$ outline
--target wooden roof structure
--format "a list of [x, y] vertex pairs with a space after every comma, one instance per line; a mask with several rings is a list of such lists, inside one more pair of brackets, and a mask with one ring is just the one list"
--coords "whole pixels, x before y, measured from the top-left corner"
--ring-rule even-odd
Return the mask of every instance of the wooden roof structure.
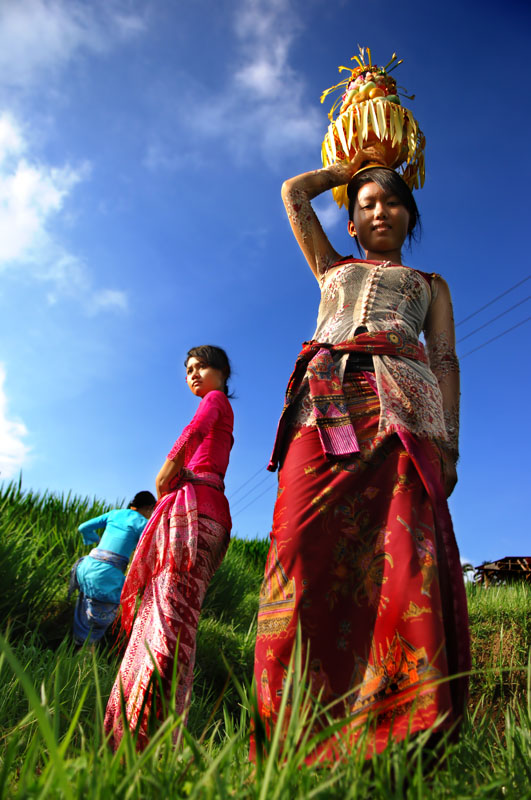
[[531, 582], [531, 556], [508, 556], [493, 562], [485, 563], [475, 568], [475, 581], [486, 586], [490, 583], [504, 583], [516, 581], [522, 581]]

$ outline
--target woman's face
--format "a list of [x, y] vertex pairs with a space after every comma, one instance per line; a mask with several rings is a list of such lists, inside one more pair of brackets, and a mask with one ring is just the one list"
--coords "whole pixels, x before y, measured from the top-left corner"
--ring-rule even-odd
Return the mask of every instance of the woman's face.
[[225, 380], [222, 371], [206, 364], [204, 361], [195, 357], [190, 357], [187, 362], [186, 369], [186, 380], [190, 389], [194, 395], [202, 398], [212, 390], [223, 390], [225, 385]]
[[353, 220], [349, 220], [348, 228], [350, 235], [357, 235], [359, 242], [367, 253], [367, 258], [384, 256], [400, 264], [400, 252], [409, 230], [410, 214], [396, 194], [391, 194], [374, 182], [363, 184], [358, 193], [354, 208]]

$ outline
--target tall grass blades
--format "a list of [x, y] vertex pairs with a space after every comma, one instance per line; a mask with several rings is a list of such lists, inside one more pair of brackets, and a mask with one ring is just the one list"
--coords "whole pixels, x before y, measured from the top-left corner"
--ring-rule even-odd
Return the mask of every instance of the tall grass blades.
[[69, 494], [60, 496], [23, 491], [19, 481], [0, 485], [0, 583], [2, 590], [0, 597], [0, 618], [9, 624], [12, 636], [18, 636], [25, 632], [38, 630], [48, 642], [59, 642], [63, 635], [68, 608], [66, 601], [68, 571], [73, 563], [84, 549], [76, 527], [85, 519], [101, 514], [108, 507], [96, 500], [75, 498]]
[[[172, 709], [143, 752], [137, 754], [132, 736], [127, 731], [115, 755], [107, 746], [102, 727], [102, 714], [107, 692], [100, 671], [103, 665], [101, 654], [62, 645], [36, 679], [37, 672], [28, 661], [25, 667], [7, 642], [0, 639], [1, 682], [11, 695], [15, 685], [25, 700], [2, 737], [2, 765], [0, 769], [0, 797], [65, 798], [212, 798], [248, 798], [252, 800], [283, 800], [287, 798], [335, 798], [347, 800], [390, 798], [529, 798], [531, 742], [531, 696], [523, 703], [514, 700], [506, 705], [503, 728], [499, 730], [489, 717], [473, 711], [457, 742], [445, 741], [434, 759], [429, 744], [429, 731], [401, 743], [392, 743], [384, 753], [366, 761], [362, 739], [355, 752], [345, 746], [344, 755], [325, 767], [305, 763], [315, 748], [316, 738], [307, 732], [312, 728], [314, 705], [304, 687], [305, 666], [302, 661], [300, 642], [291, 659], [287, 688], [283, 708], [284, 722], [273, 730], [261, 761], [255, 766], [247, 761], [250, 718], [256, 714], [252, 693], [239, 684], [240, 709], [237, 717], [224, 710], [222, 719], [207, 726], [199, 738], [186, 731]], [[343, 720], [323, 731], [323, 736], [338, 732]], [[176, 731], [181, 744], [173, 744]], [[531, 684], [531, 666], [527, 678]]]
[[485, 587], [479, 585], [469, 584], [467, 588], [472, 645], [473, 669], [471, 680], [471, 692], [473, 700], [477, 702], [482, 699], [490, 707], [489, 714], [503, 714], [505, 702], [514, 696], [526, 696], [526, 668], [531, 642], [531, 585], [523, 583]]
[[[67, 576], [74, 560], [85, 551], [76, 526], [109, 507], [95, 500], [24, 492], [18, 483], [0, 487], [0, 577], [4, 591], [0, 600], [4, 634], [0, 649], [0, 800], [7, 798], [180, 798], [242, 798], [252, 800], [322, 798], [338, 800], [452, 798], [531, 798], [531, 668], [529, 664], [531, 586], [468, 587], [474, 667], [469, 715], [457, 741], [443, 741], [434, 756], [428, 732], [401, 743], [392, 742], [381, 756], [365, 759], [363, 730], [356, 751], [340, 737], [343, 720], [321, 728], [312, 726], [318, 707], [304, 689], [304, 667], [300, 645], [293, 655], [283, 712], [285, 725], [263, 733], [261, 759], [255, 766], [247, 761], [252, 720], [257, 731], [260, 724], [252, 687], [252, 674], [257, 602], [269, 542], [233, 540], [207, 595], [199, 628], [195, 683], [187, 730], [171, 709], [142, 754], [136, 752], [132, 736], [126, 734], [116, 755], [108, 747], [103, 727], [104, 709], [120, 660], [110, 647], [74, 649], [69, 636], [73, 602], [66, 599]], [[320, 738], [336, 732], [340, 757], [324, 768], [306, 761]]]

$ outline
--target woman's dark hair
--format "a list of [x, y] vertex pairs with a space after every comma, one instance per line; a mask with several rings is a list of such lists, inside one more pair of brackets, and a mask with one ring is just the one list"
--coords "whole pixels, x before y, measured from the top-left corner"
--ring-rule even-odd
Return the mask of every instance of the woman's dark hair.
[[145, 508], [155, 506], [157, 501], [153, 494], [149, 491], [144, 490], [139, 492], [135, 495], [133, 499], [128, 506], [128, 508]]
[[212, 367], [221, 371], [225, 381], [225, 385], [223, 390], [227, 396], [231, 397], [233, 395], [229, 393], [227, 383], [231, 375], [231, 365], [228, 357], [226, 353], [222, 348], [212, 345], [204, 345], [191, 348], [188, 352], [184, 364], [186, 367], [190, 358], [194, 357]]
[[366, 183], [374, 182], [389, 194], [396, 195], [409, 213], [408, 241], [410, 245], [412, 239], [418, 240], [419, 236], [416, 232], [418, 230], [420, 235], [420, 214], [415, 200], [411, 191], [403, 179], [392, 169], [374, 167], [360, 172], [354, 176], [348, 185], [347, 190], [349, 201], [349, 207], [348, 212], [349, 220], [353, 220], [354, 209], [359, 190]]

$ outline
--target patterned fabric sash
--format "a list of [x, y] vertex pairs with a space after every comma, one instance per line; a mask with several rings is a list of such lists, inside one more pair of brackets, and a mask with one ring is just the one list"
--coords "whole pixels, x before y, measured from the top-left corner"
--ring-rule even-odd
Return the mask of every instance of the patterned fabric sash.
[[[116, 567], [125, 574], [128, 562], [127, 558], [113, 552], [97, 548], [93, 548], [88, 555], [96, 560], [111, 564]], [[77, 568], [87, 556], [83, 556], [78, 559], [71, 568], [69, 580], [68, 595], [69, 600], [74, 591], [79, 591], [80, 587], [77, 578]]]
[[172, 490], [159, 500], [138, 544], [122, 590], [121, 600], [122, 610], [122, 625], [128, 633], [133, 623], [137, 594], [168, 564], [173, 571], [189, 571], [195, 563], [197, 549], [198, 529], [198, 513], [196, 496], [194, 485], [205, 485], [223, 491], [224, 483], [217, 474], [209, 473], [196, 474], [190, 470], [184, 468], [172, 486]]
[[306, 373], [308, 378], [311, 401], [314, 409], [314, 415], [324, 453], [329, 456], [346, 457], [360, 451], [354, 429], [351, 423], [346, 404], [342, 384], [337, 374], [333, 355], [359, 352], [374, 355], [387, 355], [404, 357], [428, 363], [423, 344], [406, 341], [402, 335], [395, 331], [384, 331], [376, 333], [362, 333], [349, 340], [337, 344], [321, 343], [314, 341], [305, 342], [296, 362], [295, 367], [288, 384], [284, 406], [280, 419], [272, 455], [268, 467], [273, 472], [278, 466], [284, 434], [289, 420], [289, 415]]
[[108, 550], [93, 548], [88, 555], [88, 556], [98, 561], [111, 564], [125, 574], [129, 559], [126, 557]]

